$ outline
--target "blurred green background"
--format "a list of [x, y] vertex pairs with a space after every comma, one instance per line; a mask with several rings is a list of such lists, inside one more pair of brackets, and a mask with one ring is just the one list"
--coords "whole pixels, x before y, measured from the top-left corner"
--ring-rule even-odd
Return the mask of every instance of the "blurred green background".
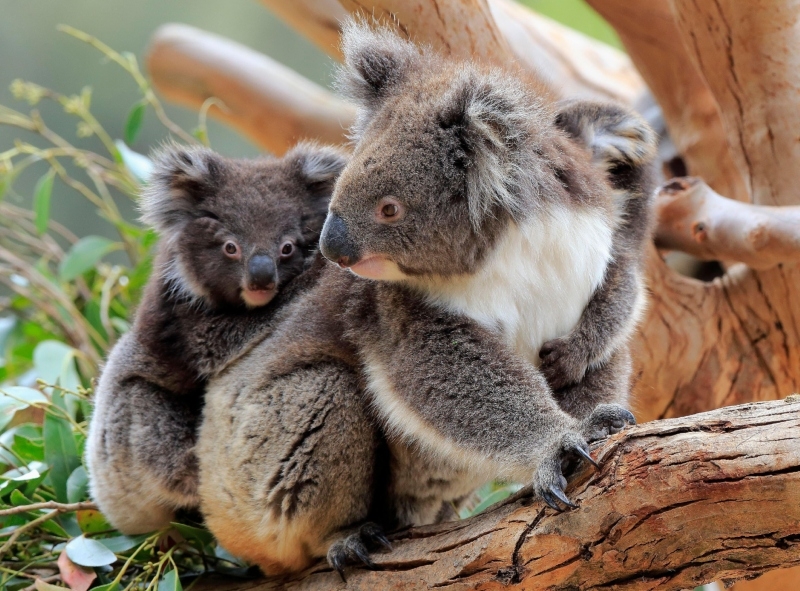
[[[159, 25], [169, 22], [183, 22], [233, 39], [266, 54], [319, 84], [330, 85], [333, 62], [310, 43], [295, 33], [255, 0], [169, 0], [139, 0], [135, 2], [74, 0], [0, 0], [0, 103], [24, 112], [31, 110], [26, 103], [15, 100], [9, 90], [12, 80], [21, 78], [67, 94], [77, 94], [87, 85], [93, 88], [92, 111], [113, 138], [121, 137], [127, 115], [139, 96], [133, 81], [116, 65], [107, 63], [94, 49], [56, 30], [58, 24], [68, 24], [96, 36], [117, 50], [134, 52], [142, 63], [150, 36]], [[526, 0], [525, 4], [542, 13], [617, 47], [619, 43], [610, 27], [581, 0]], [[78, 235], [112, 233], [99, 218], [90, 204], [56, 181], [52, 203], [52, 217], [66, 225]], [[212, 147], [229, 156], [254, 156], [259, 150], [236, 133], [212, 121], [209, 126]], [[50, 128], [69, 139], [75, 139], [76, 121], [57, 105], [45, 101], [37, 105]], [[43, 163], [26, 171], [6, 198], [27, 206], [36, 181], [48, 168]], [[145, 153], [165, 137], [165, 130], [148, 111], [142, 130], [132, 148]], [[17, 136], [41, 144], [33, 135], [27, 136], [16, 129], [0, 126], [0, 152], [11, 148]], [[196, 113], [177, 107], [168, 107], [168, 114], [187, 130], [194, 129], [197, 120]], [[127, 219], [135, 219], [134, 205], [125, 199], [119, 203]], [[78, 140], [80, 145], [92, 147], [96, 139]]]

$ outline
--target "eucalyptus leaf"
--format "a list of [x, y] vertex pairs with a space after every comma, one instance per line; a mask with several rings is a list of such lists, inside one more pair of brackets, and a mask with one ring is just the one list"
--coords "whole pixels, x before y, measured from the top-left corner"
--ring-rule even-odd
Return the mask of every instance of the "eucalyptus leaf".
[[103, 236], [85, 236], [73, 245], [59, 266], [59, 275], [62, 281], [72, 281], [86, 272], [94, 268], [104, 256], [120, 247], [119, 243], [117, 243]]
[[175, 522], [171, 523], [171, 524], [182, 536], [188, 540], [195, 540], [204, 545], [211, 544], [214, 540], [213, 535], [207, 530]]
[[96, 567], [109, 565], [114, 563], [117, 559], [114, 553], [101, 543], [92, 539], [82, 535], [71, 540], [67, 545], [65, 550], [70, 560], [76, 564], [87, 567]]
[[47, 230], [49, 218], [51, 197], [55, 172], [52, 168], [46, 174], [39, 179], [35, 188], [34, 195], [34, 202], [35, 224], [37, 232], [42, 236]]
[[124, 137], [125, 141], [128, 145], [132, 145], [138, 135], [142, 125], [146, 109], [146, 102], [139, 101], [134, 105], [129, 114], [124, 129]]
[[86, 496], [88, 485], [88, 476], [84, 466], [78, 466], [70, 475], [67, 481], [67, 499], [69, 503], [76, 503], [82, 501]]
[[[45, 415], [43, 432], [46, 463], [50, 466], [50, 480], [59, 502], [67, 502], [67, 481], [72, 472], [81, 464], [75, 440], [73, 436], [71, 423], [65, 418], [60, 415], [56, 412], [49, 412]], [[60, 408], [64, 408], [63, 398], [59, 392], [54, 390], [52, 394], [53, 404]]]
[[39, 578], [37, 578], [34, 583], [34, 588], [35, 586], [36, 591], [62, 591], [65, 589], [59, 586], [48, 583]]
[[143, 155], [130, 149], [124, 142], [117, 140], [115, 144], [121, 157], [122, 162], [135, 178], [141, 183], [146, 183], [149, 179], [151, 173], [153, 169], [153, 164], [151, 160]]
[[147, 539], [148, 535], [130, 536], [123, 536], [125, 535], [108, 538], [96, 539], [96, 541], [100, 543], [113, 552], [118, 554], [123, 553], [139, 546]]
[[158, 585], [158, 591], [182, 591], [182, 586], [176, 569], [172, 569], [163, 575]]
[[42, 403], [47, 402], [47, 398], [42, 393], [37, 390], [30, 388], [18, 386], [13, 386], [0, 389], [0, 430], [4, 429], [11, 421], [17, 412], [35, 403]]

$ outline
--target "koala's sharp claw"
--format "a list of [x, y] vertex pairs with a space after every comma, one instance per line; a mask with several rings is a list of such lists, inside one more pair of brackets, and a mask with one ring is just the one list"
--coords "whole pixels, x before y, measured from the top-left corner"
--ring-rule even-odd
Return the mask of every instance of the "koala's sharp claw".
[[552, 485], [550, 487], [550, 493], [567, 506], [571, 508], [577, 508], [578, 506], [571, 501], [564, 492], [558, 486]]
[[628, 410], [623, 408], [624, 412], [624, 419], [631, 425], [635, 425], [638, 423], [637, 422], [634, 415]]
[[558, 512], [563, 512], [562, 508], [558, 505], [550, 494], [550, 493], [542, 491], [540, 495], [542, 499], [547, 505], [553, 509]]
[[343, 582], [346, 583], [346, 578], [344, 572], [344, 568], [346, 560], [345, 554], [337, 543], [328, 551], [327, 559], [330, 566], [337, 571]]
[[369, 569], [375, 570], [376, 566], [370, 557], [367, 548], [359, 537], [351, 536], [347, 539], [346, 545], [351, 558], [356, 559]]
[[393, 546], [384, 533], [382, 528], [378, 525], [373, 523], [365, 523], [360, 530], [361, 535], [367, 542], [376, 543], [380, 545], [388, 551], [393, 551]]
[[385, 535], [381, 533], [374, 535], [370, 538], [379, 544], [388, 551], [392, 551], [393, 547], [391, 543]]
[[587, 450], [580, 445], [575, 445], [573, 451], [584, 459], [592, 465], [596, 470], [600, 470], [600, 466], [591, 456]]

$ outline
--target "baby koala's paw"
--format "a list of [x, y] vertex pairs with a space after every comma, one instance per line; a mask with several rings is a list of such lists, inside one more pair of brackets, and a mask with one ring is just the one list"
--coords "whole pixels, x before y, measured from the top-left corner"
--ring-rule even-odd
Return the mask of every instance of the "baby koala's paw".
[[578, 383], [582, 380], [589, 366], [589, 360], [583, 351], [583, 347], [577, 345], [568, 337], [561, 337], [544, 342], [539, 353], [541, 361], [540, 370], [553, 390], [558, 390], [564, 387]]
[[618, 404], [608, 404], [604, 403], [596, 406], [591, 415], [582, 422], [581, 429], [583, 436], [590, 442], [598, 440], [620, 431], [628, 424], [635, 425], [636, 421], [634, 416], [629, 410]]
[[372, 522], [366, 522], [355, 531], [335, 542], [331, 546], [327, 554], [327, 560], [330, 566], [338, 572], [344, 582], [345, 580], [344, 569], [346, 565], [359, 565], [373, 570], [377, 568], [370, 556], [370, 550], [380, 546], [388, 550], [392, 549], [391, 544], [387, 538], [382, 527]]

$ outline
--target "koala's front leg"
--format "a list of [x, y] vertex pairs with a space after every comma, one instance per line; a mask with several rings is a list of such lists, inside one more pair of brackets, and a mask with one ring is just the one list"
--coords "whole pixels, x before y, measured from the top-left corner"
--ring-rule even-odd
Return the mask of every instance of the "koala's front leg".
[[391, 431], [413, 439], [433, 454], [448, 457], [455, 463], [518, 480], [533, 480], [535, 492], [549, 503], [557, 505], [556, 498], [568, 504], [564, 491], [566, 482], [562, 474], [562, 462], [571, 458], [590, 459], [586, 437], [589, 426], [596, 431], [598, 421], [606, 423], [611, 430], [616, 424], [634, 421], [632, 415], [621, 406], [609, 405], [601, 414], [580, 422], [561, 410], [543, 376], [533, 367], [507, 349], [497, 336], [466, 318], [416, 306], [412, 310], [395, 307], [380, 331], [376, 331], [382, 338], [365, 342], [362, 347], [369, 385], [375, 404]]
[[173, 521], [176, 508], [192, 508], [198, 504], [197, 489], [198, 466], [194, 451], [196, 425], [200, 415], [198, 399], [191, 400], [189, 396], [178, 396], [165, 392], [142, 378], [134, 377], [110, 385], [102, 382], [95, 395], [95, 409], [87, 439], [86, 460], [90, 476], [91, 494], [110, 523], [126, 534], [147, 533], [164, 527]]
[[592, 296], [575, 328], [567, 335], [545, 342], [540, 349], [541, 364], [540, 368], [552, 389], [557, 391], [571, 385], [580, 383], [588, 370], [606, 362], [611, 354], [624, 343], [632, 333], [644, 304], [645, 297], [638, 264], [627, 255], [623, 254], [610, 263], [603, 282]]
[[545, 342], [540, 351], [541, 369], [554, 391], [580, 383], [587, 370], [605, 363], [616, 349], [630, 336], [644, 304], [643, 282], [640, 276], [647, 242], [650, 236], [653, 216], [653, 182], [652, 165], [656, 141], [655, 134], [639, 116], [631, 110], [614, 104], [580, 100], [566, 102], [560, 106], [555, 123], [577, 143], [590, 151], [595, 165], [606, 173], [612, 189], [619, 218], [612, 244], [613, 261], [609, 264], [603, 282], [592, 296], [578, 324], [568, 335]]

